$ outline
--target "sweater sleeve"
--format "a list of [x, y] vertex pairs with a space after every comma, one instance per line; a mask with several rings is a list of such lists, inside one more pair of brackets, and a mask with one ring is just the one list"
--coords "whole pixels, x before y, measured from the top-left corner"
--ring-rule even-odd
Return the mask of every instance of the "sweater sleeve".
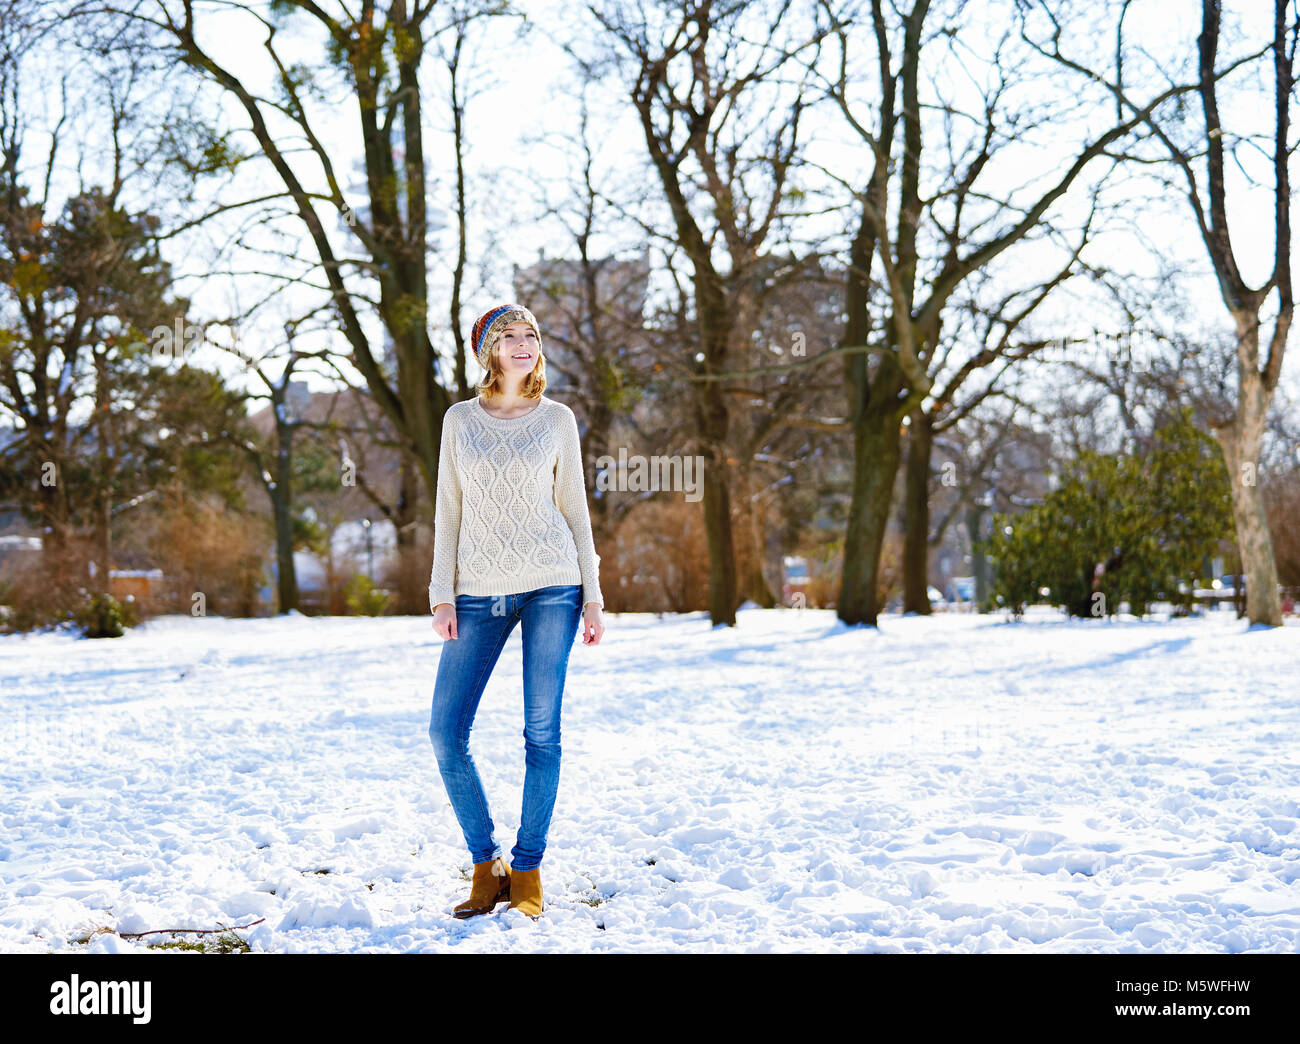
[[462, 493], [455, 452], [456, 422], [449, 410], [444, 416], [442, 430], [435, 511], [435, 528], [434, 555], [429, 590], [431, 613], [442, 603], [455, 604], [455, 587], [458, 545], [462, 506]]
[[575, 415], [566, 406], [561, 427], [561, 442], [555, 474], [555, 502], [566, 520], [573, 535], [577, 553], [583, 590], [583, 605], [593, 601], [605, 608], [599, 585], [599, 558], [595, 550], [587, 499], [579, 433]]

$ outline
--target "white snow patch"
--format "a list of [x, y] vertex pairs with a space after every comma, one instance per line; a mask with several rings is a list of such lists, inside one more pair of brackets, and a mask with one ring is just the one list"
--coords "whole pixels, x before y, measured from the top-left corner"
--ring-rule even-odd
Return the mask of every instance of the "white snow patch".
[[[611, 614], [600, 647], [573, 646], [564, 706], [564, 763], [542, 876], [548, 912], [536, 925], [516, 910], [459, 922], [450, 910], [467, 895], [471, 864], [426, 734], [441, 643], [422, 618], [161, 618], [107, 643], [64, 633], [0, 637], [5, 762], [0, 778], [0, 950], [11, 952], [159, 952], [104, 931], [234, 927], [256, 951], [1293, 952], [1300, 948], [1300, 765], [1293, 754], [1300, 709], [1293, 692], [1300, 628], [1249, 629], [1226, 611], [1198, 620], [1092, 622], [1033, 614], [1021, 623], [957, 614], [882, 618], [879, 630], [844, 627], [830, 612], [741, 609], [738, 628], [711, 628], [706, 615]], [[523, 777], [521, 633], [516, 629], [488, 683], [470, 741], [506, 857], [515, 841]]]

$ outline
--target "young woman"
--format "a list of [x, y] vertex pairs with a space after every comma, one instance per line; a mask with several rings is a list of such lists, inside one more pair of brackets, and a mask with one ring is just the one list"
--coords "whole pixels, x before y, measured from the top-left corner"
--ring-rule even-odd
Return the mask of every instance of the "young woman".
[[[470, 341], [486, 375], [476, 389], [482, 396], [451, 405], [444, 416], [435, 511], [435, 551], [429, 591], [434, 628], [444, 640], [436, 679], [429, 732], [446, 789], [475, 865], [470, 897], [453, 910], [461, 918], [489, 912], [502, 900], [536, 920], [544, 908], [540, 871], [559, 780], [561, 703], [568, 659], [582, 615], [584, 644], [597, 645], [603, 634], [601, 595], [576, 418], [569, 407], [542, 394], [546, 384], [539, 326], [529, 309], [508, 303], [486, 313], [475, 322]], [[502, 858], [483, 788], [468, 746], [468, 735], [489, 675], [517, 621], [522, 623], [525, 762], [521, 823], [509, 867]]]

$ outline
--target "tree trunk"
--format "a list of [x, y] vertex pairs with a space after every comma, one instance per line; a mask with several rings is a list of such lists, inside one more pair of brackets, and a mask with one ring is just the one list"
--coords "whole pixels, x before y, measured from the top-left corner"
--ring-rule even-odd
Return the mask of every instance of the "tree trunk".
[[618, 521], [612, 516], [609, 491], [596, 491], [594, 483], [597, 471], [595, 461], [601, 456], [606, 454], [610, 441], [614, 416], [602, 397], [596, 395], [588, 405], [586, 438], [583, 447], [585, 456], [584, 471], [586, 488], [593, 490], [590, 510], [594, 541], [598, 549]]
[[905, 482], [905, 534], [903, 558], [903, 611], [927, 615], [931, 612], [928, 590], [929, 528], [929, 483], [933, 438], [932, 420], [925, 410], [917, 409], [910, 414]]
[[96, 350], [94, 357], [96, 376], [96, 421], [98, 469], [93, 543], [96, 562], [96, 573], [90, 584], [92, 591], [110, 594], [112, 551], [111, 529], [112, 499], [115, 473], [111, 419], [111, 381], [106, 355]]
[[278, 487], [271, 495], [276, 538], [278, 612], [282, 614], [299, 608], [299, 594], [293, 557], [292, 536], [292, 523], [289, 506], [285, 501], [286, 496]]
[[764, 608], [773, 608], [778, 604], [778, 600], [764, 570], [766, 562], [766, 546], [763, 537], [763, 515], [761, 507], [753, 498], [749, 473], [738, 477], [738, 486], [743, 494], [744, 518], [741, 530], [747, 546], [746, 563], [746, 573], [741, 592], [744, 597]]
[[983, 612], [984, 603], [988, 595], [988, 584], [986, 556], [980, 543], [983, 509], [980, 504], [968, 504], [966, 518], [967, 534], [970, 546], [971, 562], [971, 572], [974, 582], [974, 599], [976, 611]]
[[111, 520], [112, 501], [111, 487], [101, 490], [96, 512], [95, 555], [97, 562], [96, 574], [91, 583], [91, 590], [111, 595], [110, 588], [112, 557]]
[[408, 455], [403, 455], [400, 470], [399, 493], [391, 521], [395, 529], [397, 582], [396, 612], [405, 615], [419, 615], [428, 611], [428, 584], [421, 570], [423, 557], [417, 544], [416, 506], [419, 501], [418, 463]]
[[287, 379], [272, 395], [272, 405], [277, 427], [276, 438], [275, 475], [270, 493], [276, 536], [278, 605], [280, 614], [301, 608], [293, 554], [292, 509], [292, 429], [284, 417], [286, 392], [289, 383]]
[[893, 489], [901, 458], [899, 394], [906, 383], [892, 355], [881, 357], [880, 370], [873, 385], [871, 398], [858, 412], [853, 422], [854, 445], [853, 493], [845, 539], [841, 587], [837, 602], [837, 617], [846, 623], [876, 626], [879, 609], [879, 583], [881, 554], [893, 497]]
[[37, 453], [42, 550], [42, 570], [52, 589], [61, 596], [72, 580], [69, 558], [70, 550], [70, 526], [63, 460], [52, 451], [54, 440], [47, 437], [44, 441], [45, 453]]
[[[727, 448], [730, 417], [721, 381], [703, 381], [698, 384], [695, 394], [695, 422], [704, 451], [703, 502], [706, 539], [710, 560], [710, 580], [709, 601], [711, 622], [715, 626], [736, 624], [735, 611], [739, 603], [730, 500]], [[696, 299], [701, 341], [705, 358], [700, 373], [724, 369], [732, 332], [726, 298], [721, 280], [709, 269], [700, 268], [695, 281]]]
[[1231, 487], [1234, 520], [1245, 588], [1245, 611], [1250, 623], [1282, 627], [1281, 603], [1278, 591], [1278, 573], [1258, 472], [1267, 400], [1257, 374], [1246, 368], [1241, 377], [1243, 384], [1235, 420], [1225, 428], [1214, 430], [1225, 457]]
[[709, 555], [709, 602], [711, 623], [715, 626], [736, 624], [737, 584], [730, 506], [730, 495], [724, 472], [725, 461], [717, 447], [710, 446], [706, 455], [703, 482], [703, 502], [706, 539]]

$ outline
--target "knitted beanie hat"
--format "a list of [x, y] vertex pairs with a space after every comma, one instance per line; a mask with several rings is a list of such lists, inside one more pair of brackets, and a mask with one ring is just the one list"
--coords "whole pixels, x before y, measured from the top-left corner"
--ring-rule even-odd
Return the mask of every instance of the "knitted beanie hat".
[[536, 334], [540, 352], [542, 339], [539, 326], [531, 311], [519, 304], [513, 303], [498, 306], [479, 317], [473, 326], [471, 333], [471, 344], [478, 360], [485, 370], [489, 370], [490, 348], [494, 336], [513, 322], [522, 321], [527, 322]]

